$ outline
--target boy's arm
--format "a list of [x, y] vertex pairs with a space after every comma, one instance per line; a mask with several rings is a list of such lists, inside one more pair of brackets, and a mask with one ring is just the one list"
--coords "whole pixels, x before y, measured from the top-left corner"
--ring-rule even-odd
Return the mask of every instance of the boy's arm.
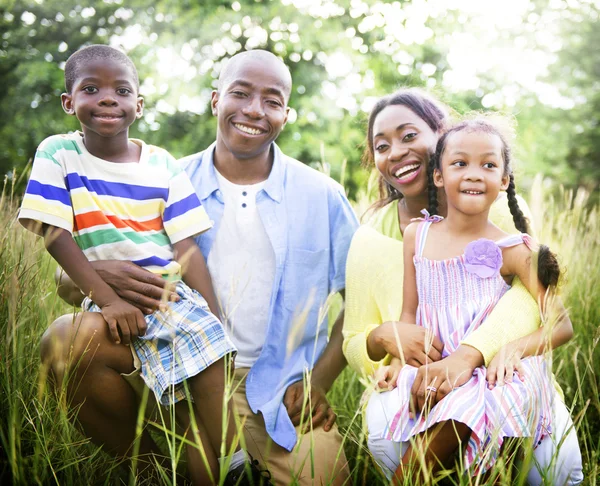
[[131, 337], [145, 334], [146, 324], [140, 311], [121, 300], [111, 287], [104, 282], [94, 269], [74, 240], [69, 232], [63, 229], [44, 224], [43, 229], [44, 242], [47, 250], [71, 278], [73, 282], [85, 295], [89, 295], [96, 304], [101, 307], [103, 316], [109, 326], [111, 334], [116, 343], [120, 343], [119, 329], [122, 335], [123, 344], [129, 344]]
[[173, 244], [175, 259], [181, 266], [183, 279], [187, 285], [199, 292], [206, 301], [211, 312], [220, 319], [220, 314], [218, 305], [211, 278], [203, 255], [200, 249], [197, 245], [193, 237], [188, 237]]

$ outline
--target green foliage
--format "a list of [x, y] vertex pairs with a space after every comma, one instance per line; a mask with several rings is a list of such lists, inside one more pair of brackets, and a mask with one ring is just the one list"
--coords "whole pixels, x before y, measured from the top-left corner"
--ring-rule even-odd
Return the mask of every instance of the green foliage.
[[460, 10], [404, 0], [396, 2], [367, 1], [303, 2], [288, 0], [205, 1], [137, 0], [125, 4], [120, 0], [98, 0], [86, 8], [73, 0], [5, 1], [0, 6], [0, 99], [1, 103], [0, 130], [0, 174], [23, 168], [31, 160], [38, 144], [49, 135], [78, 129], [77, 121], [61, 112], [60, 95], [64, 88], [62, 64], [78, 47], [93, 43], [121, 44], [137, 64], [146, 100], [146, 115], [132, 130], [132, 135], [166, 148], [179, 157], [205, 149], [215, 138], [215, 123], [207, 105], [222, 63], [239, 51], [256, 47], [268, 49], [282, 57], [292, 72], [294, 87], [290, 102], [293, 114], [278, 142], [286, 153], [310, 164], [322, 166], [338, 179], [344, 174], [349, 195], [355, 196], [366, 182], [367, 174], [360, 168], [366, 113], [373, 99], [403, 86], [419, 86], [431, 90], [459, 112], [482, 109], [486, 93], [516, 92], [515, 105], [494, 104], [515, 114], [519, 122], [519, 150], [523, 187], [530, 186], [533, 175], [540, 172], [565, 184], [595, 187], [600, 176], [597, 161], [600, 156], [598, 65], [597, 6], [588, 0], [564, 3], [533, 2], [524, 22], [498, 37], [498, 47], [507, 35], [518, 36], [531, 46], [558, 14], [560, 20], [561, 49], [546, 81], [577, 104], [570, 110], [543, 105], [534, 93], [497, 72], [479, 73], [479, 87], [460, 91], [448, 89], [445, 77], [453, 69], [447, 53], [454, 40], [456, 24], [477, 33], [478, 25]]

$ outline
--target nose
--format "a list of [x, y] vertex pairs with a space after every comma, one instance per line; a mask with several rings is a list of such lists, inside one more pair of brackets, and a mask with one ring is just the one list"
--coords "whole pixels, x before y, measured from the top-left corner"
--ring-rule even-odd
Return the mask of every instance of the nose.
[[405, 156], [408, 152], [408, 147], [404, 144], [399, 141], [392, 141], [390, 150], [388, 155], [388, 159], [393, 161], [398, 160]]
[[248, 98], [248, 101], [242, 110], [243, 114], [251, 118], [261, 118], [265, 116], [263, 109], [261, 100], [259, 96], [252, 96]]
[[466, 171], [465, 175], [465, 179], [469, 181], [480, 181], [483, 179], [481, 171], [478, 167], [474, 167], [472, 166]]
[[107, 90], [102, 93], [98, 100], [98, 104], [102, 106], [116, 106], [118, 103], [116, 98], [112, 92]]

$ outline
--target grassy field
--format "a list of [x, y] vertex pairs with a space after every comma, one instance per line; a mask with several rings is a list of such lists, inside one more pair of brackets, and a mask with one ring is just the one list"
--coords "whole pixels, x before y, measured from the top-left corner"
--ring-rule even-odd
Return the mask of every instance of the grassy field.
[[[66, 406], [64, 392], [52, 393], [47, 386], [46, 374], [39, 361], [39, 343], [42, 333], [54, 318], [70, 310], [57, 296], [52, 277], [55, 266], [39, 241], [15, 222], [18, 199], [6, 185], [0, 203], [0, 221], [3, 229], [0, 240], [0, 484], [38, 485], [57, 484], [69, 485], [90, 484], [183, 484], [182, 478], [166, 473], [159, 479], [144, 481], [136, 477], [125, 464], [108, 456], [82, 436], [71, 424], [72, 413]], [[581, 192], [575, 194], [558, 191], [554, 198], [548, 197], [541, 181], [537, 181], [529, 198], [536, 221], [540, 239], [558, 251], [567, 270], [562, 292], [570, 311], [575, 330], [575, 339], [554, 354], [554, 371], [564, 391], [576, 425], [584, 464], [585, 484], [597, 485], [600, 474], [600, 353], [598, 344], [600, 316], [600, 216], [598, 209], [586, 207], [587, 195]], [[354, 373], [346, 368], [330, 392], [330, 400], [336, 408], [340, 428], [345, 437], [345, 448], [352, 472], [352, 484], [386, 484], [367, 452], [359, 409], [363, 387]], [[500, 460], [486, 480], [442, 473], [436, 480], [448, 484], [490, 484], [495, 476], [500, 484], [508, 484], [507, 466]], [[182, 462], [179, 442], [170, 431], [151, 426], [175, 462]], [[509, 484], [523, 484], [524, 476], [517, 474]], [[366, 205], [362, 199], [356, 206], [361, 209]]]

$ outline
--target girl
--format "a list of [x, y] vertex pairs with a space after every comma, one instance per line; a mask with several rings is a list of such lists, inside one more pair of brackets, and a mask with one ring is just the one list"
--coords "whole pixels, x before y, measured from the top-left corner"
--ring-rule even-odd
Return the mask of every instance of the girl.
[[[533, 243], [527, 233], [527, 222], [519, 208], [510, 166], [510, 150], [500, 131], [487, 121], [479, 119], [461, 123], [448, 131], [439, 139], [435, 157], [431, 158], [429, 176], [430, 212], [437, 213], [437, 188], [443, 188], [446, 196], [447, 218], [426, 215], [425, 221], [409, 225], [404, 232], [404, 254], [405, 262], [403, 308], [400, 322], [414, 322], [430, 331], [444, 343], [443, 358], [457, 349], [463, 339], [478, 327], [507, 289], [512, 276], [517, 276], [542, 303], [547, 287], [557, 283], [559, 272], [555, 257], [543, 245], [539, 250], [538, 279], [530, 276]], [[548, 347], [555, 348], [572, 337], [572, 326], [559, 301], [553, 303], [560, 311], [561, 318], [554, 327], [548, 343], [544, 328], [508, 347], [525, 357], [517, 368], [519, 380], [512, 380], [512, 368], [507, 367], [507, 384], [503, 387], [487, 386], [485, 367], [477, 368], [467, 383], [450, 391], [447, 396], [429, 410], [438, 390], [436, 380], [426, 381], [426, 394], [410, 406], [411, 389], [420, 387], [418, 369], [408, 364], [399, 370], [400, 360], [395, 360], [383, 373], [383, 384], [390, 384], [398, 373], [396, 392], [398, 410], [388, 426], [387, 436], [398, 443], [416, 439], [408, 447], [396, 472], [400, 479], [406, 474], [403, 465], [414, 463], [422, 452], [423, 444], [426, 440], [425, 462], [433, 469], [448, 461], [461, 443], [465, 443], [464, 467], [472, 466], [475, 473], [491, 466], [505, 437], [533, 437], [536, 445], [550, 432], [552, 386], [541, 353]], [[516, 226], [523, 234], [508, 236], [488, 219], [490, 208], [502, 190], [507, 190], [509, 206]], [[500, 353], [493, 366], [502, 369], [501, 359], [507, 353]]]

